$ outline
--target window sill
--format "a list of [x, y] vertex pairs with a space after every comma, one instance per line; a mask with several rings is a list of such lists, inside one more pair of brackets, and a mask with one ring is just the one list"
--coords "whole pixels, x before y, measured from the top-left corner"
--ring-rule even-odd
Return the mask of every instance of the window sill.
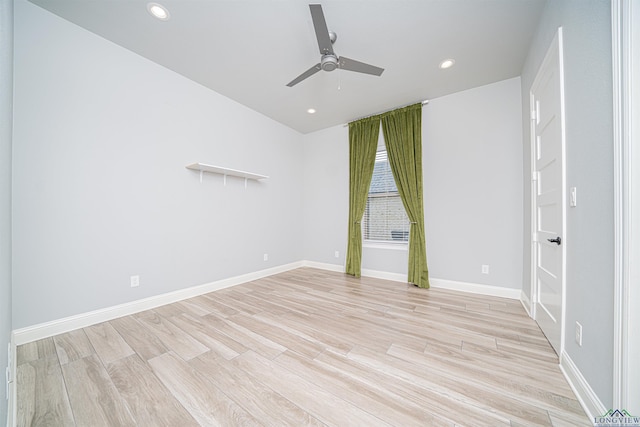
[[368, 241], [364, 240], [363, 243], [363, 248], [385, 249], [390, 250], [397, 250], [408, 251], [408, 242], [396, 242], [374, 241]]

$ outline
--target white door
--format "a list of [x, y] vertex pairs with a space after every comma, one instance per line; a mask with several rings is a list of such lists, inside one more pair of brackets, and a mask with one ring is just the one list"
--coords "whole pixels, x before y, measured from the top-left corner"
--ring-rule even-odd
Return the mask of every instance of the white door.
[[532, 135], [532, 199], [533, 247], [532, 254], [533, 276], [532, 291], [533, 315], [557, 354], [561, 355], [564, 324], [564, 228], [565, 208], [564, 199], [564, 122], [562, 44], [562, 30], [560, 27], [545, 57], [532, 86], [530, 96], [531, 103]]

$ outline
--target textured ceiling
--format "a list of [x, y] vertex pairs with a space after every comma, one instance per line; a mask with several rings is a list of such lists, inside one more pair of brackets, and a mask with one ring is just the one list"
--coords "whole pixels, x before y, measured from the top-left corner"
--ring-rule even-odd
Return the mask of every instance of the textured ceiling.
[[[337, 54], [385, 68], [381, 77], [345, 71], [320, 72], [290, 89], [286, 84], [319, 61], [320, 57], [307, 0], [153, 0], [170, 10], [170, 19], [166, 21], [155, 20], [147, 11], [147, 0], [30, 0], [36, 4], [82, 27], [303, 133], [312, 132], [400, 106], [519, 76], [545, 0], [329, 0], [321, 2], [329, 30], [338, 34], [334, 49]], [[455, 58], [455, 66], [448, 70], [440, 70], [438, 64], [445, 58]], [[309, 108], [317, 109], [316, 114], [310, 115], [305, 111]]]

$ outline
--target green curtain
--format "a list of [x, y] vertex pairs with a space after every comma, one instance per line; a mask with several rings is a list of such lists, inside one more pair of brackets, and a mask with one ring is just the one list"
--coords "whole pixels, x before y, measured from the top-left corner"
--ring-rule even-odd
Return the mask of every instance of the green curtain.
[[361, 276], [362, 241], [361, 220], [363, 216], [374, 168], [380, 125], [380, 117], [372, 117], [349, 123], [350, 176], [349, 187], [349, 212], [348, 243], [346, 261], [346, 273], [357, 277]]
[[408, 259], [408, 281], [422, 288], [429, 288], [429, 283], [425, 241], [423, 196], [421, 124], [422, 110], [422, 104], [420, 103], [381, 115], [381, 119], [384, 138], [390, 165], [399, 193], [411, 224], [410, 229]]

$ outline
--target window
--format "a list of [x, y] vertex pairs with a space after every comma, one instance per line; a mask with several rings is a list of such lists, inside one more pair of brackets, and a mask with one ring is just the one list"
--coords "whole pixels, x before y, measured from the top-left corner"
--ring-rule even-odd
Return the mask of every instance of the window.
[[378, 150], [373, 174], [362, 224], [364, 240], [398, 243], [408, 242], [410, 222], [405, 211], [392, 174], [386, 150]]

